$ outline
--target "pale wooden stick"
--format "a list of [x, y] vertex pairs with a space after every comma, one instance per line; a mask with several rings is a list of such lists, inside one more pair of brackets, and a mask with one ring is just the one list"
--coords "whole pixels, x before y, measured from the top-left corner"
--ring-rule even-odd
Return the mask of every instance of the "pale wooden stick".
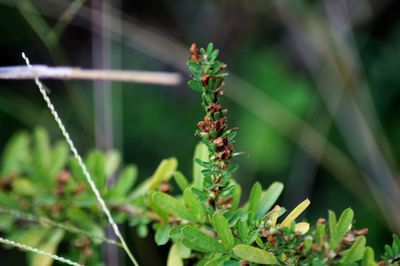
[[165, 85], [177, 85], [181, 82], [182, 78], [179, 73], [157, 72], [146, 71], [126, 70], [92, 70], [73, 67], [51, 67], [44, 65], [32, 65], [32, 69], [25, 66], [14, 66], [0, 67], [0, 79], [32, 79], [36, 77], [43, 79], [69, 79], [92, 80], [106, 80], [139, 83]]

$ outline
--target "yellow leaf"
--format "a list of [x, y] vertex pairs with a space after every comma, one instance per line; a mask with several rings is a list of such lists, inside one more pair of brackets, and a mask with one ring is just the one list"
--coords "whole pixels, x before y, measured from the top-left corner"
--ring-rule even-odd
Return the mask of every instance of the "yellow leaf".
[[300, 222], [302, 223], [297, 223], [295, 226], [294, 231], [299, 233], [303, 235], [304, 234], [305, 234], [309, 231], [310, 227], [310, 225], [309, 224], [305, 222]]
[[176, 244], [173, 244], [170, 248], [168, 256], [167, 265], [168, 266], [183, 266], [183, 261], [181, 257], [180, 256], [178, 248]]
[[277, 220], [278, 218], [278, 214], [280, 209], [280, 205], [279, 207], [278, 205], [274, 207], [273, 212], [271, 218], [271, 227], [275, 227], [276, 225]]
[[289, 227], [294, 220], [310, 205], [310, 201], [307, 199], [301, 203], [290, 213], [288, 215], [280, 225], [280, 227]]
[[[47, 252], [51, 254], [55, 254], [57, 251], [58, 246], [64, 236], [64, 232], [60, 229], [58, 229], [50, 231], [50, 234], [49, 239], [39, 246], [38, 249]], [[33, 266], [51, 266], [53, 263], [53, 259], [49, 257], [39, 254], [33, 253], [31, 257], [31, 261], [30, 265]]]
[[177, 168], [178, 164], [178, 162], [176, 158], [168, 158], [170, 159], [166, 159], [162, 160], [155, 172], [151, 178], [148, 185], [148, 190], [152, 190], [157, 189], [161, 182], [166, 181], [168, 181], [173, 175]]

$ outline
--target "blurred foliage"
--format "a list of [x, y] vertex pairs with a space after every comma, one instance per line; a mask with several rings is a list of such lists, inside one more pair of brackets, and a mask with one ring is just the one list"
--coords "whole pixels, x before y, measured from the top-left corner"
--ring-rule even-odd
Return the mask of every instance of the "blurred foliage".
[[[241, 186], [235, 183], [230, 207], [221, 213], [207, 214], [205, 201], [200, 200], [197, 187], [177, 170], [178, 164], [175, 158], [163, 160], [153, 175], [136, 186], [137, 170], [134, 165], [121, 168], [119, 154], [115, 152], [104, 153], [92, 150], [85, 159], [86, 163], [115, 218], [119, 223], [126, 222], [136, 227], [139, 235], [144, 238], [148, 233], [147, 225], [154, 221], [155, 241], [158, 245], [165, 245], [170, 239], [173, 243], [170, 248], [167, 265], [172, 266], [184, 265], [183, 260], [187, 260], [191, 263], [200, 260], [197, 265], [242, 265], [240, 259], [254, 264], [307, 265], [376, 265], [373, 250], [367, 247], [365, 238], [366, 230], [350, 230], [353, 219], [352, 209], [346, 209], [338, 220], [333, 212], [329, 212], [329, 220], [319, 219], [312, 231], [309, 224], [304, 222], [295, 224], [294, 220], [308, 207], [309, 200], [302, 202], [279, 223], [277, 221], [287, 210], [274, 204], [283, 190], [283, 184], [275, 182], [264, 191], [258, 182], [252, 188], [248, 201], [240, 209]], [[0, 187], [0, 229], [9, 239], [53, 253], [59, 253], [65, 257], [86, 265], [102, 265], [99, 245], [103, 243], [120, 246], [117, 242], [106, 238], [104, 232], [107, 222], [75, 159], [69, 157], [66, 145], [62, 141], [51, 145], [44, 129], [37, 128], [32, 135], [24, 132], [18, 133], [8, 143], [2, 155]], [[392, 246], [385, 247], [384, 261], [389, 264], [399, 257], [398, 236]], [[52, 265], [52, 259], [35, 254], [28, 254], [28, 264], [35, 266]], [[107, 178], [115, 174], [120, 175], [117, 183], [111, 187], [106, 186]], [[183, 194], [172, 197], [165, 193], [170, 193], [174, 182]], [[195, 167], [193, 176], [202, 176], [206, 169]], [[196, 149], [195, 158], [202, 158], [203, 149]]]
[[[210, 43], [206, 49], [198, 48], [193, 43], [191, 49], [192, 57], [187, 63], [194, 77], [187, 83], [192, 89], [202, 93], [202, 106], [206, 114], [203, 120], [199, 122], [196, 133], [201, 139], [195, 150], [192, 182], [188, 180], [182, 172], [177, 171], [178, 161], [174, 158], [164, 159], [152, 175], [134, 187], [137, 179], [137, 168], [133, 165], [120, 168], [120, 154], [114, 151], [106, 153], [96, 150], [89, 153], [85, 162], [101, 195], [105, 199], [116, 221], [136, 227], [138, 236], [144, 237], [148, 236], [148, 225], [153, 224], [155, 244], [162, 246], [171, 241], [167, 263], [168, 266], [183, 266], [185, 261], [191, 265], [293, 265], [378, 265], [375, 259], [374, 250], [366, 245], [367, 229], [357, 230], [352, 229], [354, 214], [352, 209], [347, 208], [338, 219], [333, 211], [328, 211], [328, 220], [320, 218], [310, 231], [310, 223], [294, 221], [311, 205], [307, 198], [281, 220], [287, 209], [275, 204], [283, 189], [283, 183], [273, 182], [265, 191], [258, 181], [253, 185], [248, 200], [240, 207], [242, 188], [230, 176], [239, 167], [230, 161], [241, 153], [234, 152], [234, 141], [237, 129], [227, 129], [227, 109], [222, 109], [220, 98], [223, 94], [222, 88], [226, 74], [223, 70], [227, 66], [216, 59], [218, 52]], [[98, 245], [104, 243], [121, 246], [118, 242], [107, 238], [104, 234], [107, 224], [95, 197], [85, 181], [85, 177], [77, 160], [69, 157], [67, 145], [62, 141], [52, 145], [45, 130], [37, 128], [31, 137], [28, 133], [17, 133], [4, 148], [0, 172], [0, 228], [8, 239], [54, 254], [59, 253], [73, 261], [88, 265], [103, 265]], [[386, 246], [381, 265], [396, 265], [399, 258], [399, 238], [395, 235], [392, 246]], [[52, 259], [33, 252], [28, 259], [28, 265], [53, 265]], [[115, 184], [108, 186], [109, 178], [115, 175], [119, 176]], [[183, 194], [172, 195], [174, 184]]]
[[[162, 0], [147, 1], [122, 1], [121, 6], [114, 5], [123, 12], [124, 17], [118, 17], [125, 22], [137, 22], [140, 30], [123, 32], [124, 38], [112, 40], [112, 59], [122, 57], [121, 62], [112, 65], [117, 68], [156, 69], [171, 70], [184, 62], [172, 63], [159, 54], [175, 56], [177, 51], [158, 39], [153, 43], [160, 43], [156, 50], [139, 44], [148, 37], [141, 34], [141, 30], [156, 29], [155, 34], [188, 44], [194, 40], [200, 43], [215, 42], [228, 62], [230, 69], [262, 92], [272, 97], [321, 132], [322, 136], [341, 150], [353, 162], [353, 157], [344, 139], [348, 138], [340, 132], [334, 122], [327, 133], [320, 129], [322, 124], [335, 120], [327, 111], [317, 89], [318, 84], [298, 55], [293, 35], [300, 36], [307, 41], [304, 49], [315, 49], [308, 42], [310, 38], [298, 29], [285, 26], [285, 22], [292, 19], [288, 8], [282, 16], [270, 2], [254, 1], [251, 5], [244, 1], [206, 1], [202, 3], [189, 3], [185, 1], [176, 1], [172, 4]], [[238, 181], [243, 185], [243, 194], [248, 194], [256, 178], [265, 187], [274, 180], [285, 182], [287, 189], [281, 201], [290, 208], [298, 204], [294, 199], [309, 197], [315, 202], [308, 210], [307, 216], [315, 220], [325, 214], [327, 207], [339, 212], [351, 205], [357, 214], [357, 222], [360, 226], [370, 228], [369, 243], [378, 253], [383, 253], [382, 244], [390, 240], [391, 230], [384, 220], [385, 210], [377, 210], [372, 196], [367, 189], [364, 194], [371, 200], [360, 200], [358, 193], [346, 189], [342, 183], [316, 160], [307, 157], [299, 144], [289, 139], [274, 125], [261, 120], [248, 109], [254, 106], [245, 108], [236, 102], [226, 99], [231, 107], [231, 123], [240, 127], [237, 148], [247, 154], [237, 159], [241, 167], [238, 171]], [[195, 94], [182, 87], [170, 88], [126, 84], [120, 85], [113, 83], [114, 130], [116, 143], [124, 158], [141, 166], [140, 180], [151, 175], [159, 160], [174, 155], [179, 158], [181, 171], [188, 174], [191, 170], [192, 160], [188, 155], [196, 141], [191, 136], [196, 118], [200, 113]], [[400, 78], [397, 74], [400, 58], [399, 49], [399, 1], [384, 0], [380, 1], [346, 1], [356, 44], [360, 56], [359, 61], [379, 116], [379, 122], [371, 127], [378, 128], [381, 124], [383, 129], [377, 137], [378, 141], [386, 136], [387, 142], [380, 145], [393, 156], [393, 168], [397, 168], [400, 149], [399, 135], [400, 129], [397, 116]], [[20, 51], [26, 51], [35, 63], [91, 67], [91, 25], [78, 13], [60, 34], [60, 40], [57, 46], [65, 55], [67, 63], [55, 60], [43, 40], [32, 31], [33, 25], [25, 19], [13, 1], [0, 0], [0, 30], [3, 34], [0, 43], [2, 50], [1, 65], [21, 65]], [[0, 87], [0, 122], [3, 126], [0, 132], [0, 148], [4, 149], [5, 141], [22, 128], [33, 128], [39, 124], [48, 129], [51, 136], [59, 135], [31, 83], [2, 81]], [[45, 84], [52, 88], [51, 96], [81, 150], [88, 150], [95, 145], [93, 138], [95, 129], [93, 105], [92, 83], [80, 82], [69, 82], [65, 84], [49, 81]], [[50, 26], [56, 25], [64, 9], [55, 15], [47, 15], [49, 10], [57, 10], [64, 1], [52, 1], [31, 1]], [[329, 8], [325, 4], [332, 1], [302, 1], [288, 7], [303, 8], [306, 14], [313, 14], [327, 21]], [[156, 249], [147, 241], [144, 249], [155, 254], [152, 258], [142, 258], [149, 264], [158, 265], [157, 257], [163, 256], [165, 249]], [[294, 162], [300, 158], [309, 162], [296, 168]], [[7, 251], [7, 258], [14, 261], [20, 258]], [[315, 61], [322, 60], [311, 53], [308, 59]], [[141, 41], [135, 43], [130, 36], [134, 36]], [[92, 8], [88, 0], [83, 7]], [[364, 168], [358, 166], [357, 171], [364, 173]], [[320, 26], [314, 20], [309, 26]], [[350, 181], [356, 176], [345, 176]], [[305, 15], [301, 21], [309, 21]]]

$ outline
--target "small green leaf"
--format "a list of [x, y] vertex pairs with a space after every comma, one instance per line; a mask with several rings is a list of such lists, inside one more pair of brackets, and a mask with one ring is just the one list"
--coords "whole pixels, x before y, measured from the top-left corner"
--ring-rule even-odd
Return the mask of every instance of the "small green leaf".
[[281, 194], [283, 190], [283, 184], [279, 182], [273, 182], [268, 188], [268, 189], [261, 194], [261, 198], [259, 207], [257, 213], [256, 218], [260, 218], [264, 215], [270, 210], [277, 200]]
[[192, 192], [190, 188], [186, 188], [183, 194], [186, 205], [192, 212], [200, 223], [204, 223], [206, 219], [206, 213], [201, 202], [196, 195]]
[[101, 151], [97, 150], [90, 152], [86, 160], [87, 165], [88, 169], [94, 180], [97, 188], [101, 190], [105, 188], [107, 178], [105, 170], [105, 160], [104, 155]]
[[201, 65], [199, 63], [192, 61], [188, 61], [187, 64], [189, 67], [190, 68], [194, 71], [192, 72], [200, 72], [201, 70]]
[[182, 231], [184, 236], [184, 240], [189, 243], [200, 251], [211, 252], [217, 252], [221, 253], [224, 252], [224, 247], [215, 239], [200, 230], [197, 227], [190, 225], [186, 226], [182, 229]]
[[343, 256], [341, 260], [341, 263], [346, 264], [350, 264], [360, 260], [363, 258], [366, 249], [365, 244], [366, 246], [366, 238], [363, 236], [359, 236], [349, 249], [342, 253]]
[[120, 164], [121, 160], [121, 156], [119, 152], [115, 150], [110, 150], [112, 151], [108, 151], [105, 155], [105, 172], [107, 177], [109, 177], [113, 175], [118, 168]]
[[213, 51], [213, 43], [212, 42], [207, 45], [207, 50], [206, 50], [208, 55], [209, 54]]
[[191, 257], [191, 249], [190, 249], [183, 244], [180, 241], [174, 244], [176, 245], [178, 252], [179, 256], [184, 259], [187, 259]]
[[[38, 247], [38, 249], [47, 252], [51, 254], [56, 254], [58, 247], [59, 244], [62, 240], [64, 236], [64, 231], [60, 229], [51, 230], [48, 240], [46, 241]], [[31, 259], [30, 265], [33, 266], [51, 266], [53, 263], [53, 259], [49, 257], [34, 253], [33, 252]]]
[[313, 244], [313, 238], [311, 236], [307, 236], [304, 241], [304, 254], [308, 254], [309, 250], [310, 252]]
[[322, 223], [321, 223], [317, 225], [316, 232], [317, 243], [321, 248], [324, 243], [325, 243], [326, 233], [326, 225]]
[[26, 178], [17, 178], [19, 179], [15, 179], [12, 184], [13, 190], [16, 193], [23, 196], [33, 196], [37, 194], [39, 192], [35, 188], [31, 181]]
[[185, 220], [195, 221], [197, 220], [195, 216], [185, 207], [183, 203], [171, 196], [161, 192], [154, 192], [152, 195], [152, 199], [153, 203], [157, 205], [159, 208], [172, 215]]
[[70, 159], [69, 168], [72, 174], [74, 180], [84, 182], [86, 182], [86, 179], [81, 168], [80, 167], [78, 162], [76, 158], [74, 157], [73, 157]]
[[152, 198], [153, 192], [152, 194], [148, 194], [147, 197], [148, 204], [151, 210], [159, 216], [163, 222], [167, 224], [168, 222], [168, 220], [169, 212], [165, 210], [166, 209], [161, 207], [156, 203], [154, 202], [153, 197]]
[[249, 237], [249, 229], [246, 221], [241, 220], [241, 221], [238, 222], [238, 231], [240, 238], [244, 241], [246, 241]]
[[250, 193], [249, 200], [249, 205], [248, 212], [251, 214], [255, 215], [259, 206], [262, 189], [261, 184], [258, 182], [256, 182], [253, 186]]
[[215, 50], [211, 52], [209, 56], [210, 60], [211, 61], [215, 61], [215, 60], [217, 57], [219, 53], [219, 51], [220, 50], [216, 49]]
[[227, 260], [229, 261], [225, 261], [223, 265], [226, 266], [242, 266], [241, 262], [236, 260]]
[[169, 250], [167, 262], [167, 266], [183, 266], [184, 264], [182, 259], [179, 253], [179, 252], [178, 248], [176, 244], [172, 244]]
[[201, 92], [202, 92], [202, 85], [200, 81], [191, 80], [189, 81], [188, 82], [189, 87], [196, 91]]
[[123, 171], [118, 179], [116, 183], [110, 190], [110, 194], [113, 195], [123, 196], [127, 194], [131, 189], [135, 182], [137, 177], [137, 167], [133, 165], [128, 165]]
[[296, 218], [309, 206], [310, 202], [307, 198], [306, 200], [301, 203], [290, 213], [288, 215], [282, 222], [280, 225], [282, 227], [289, 227]]
[[40, 167], [45, 168], [49, 165], [51, 157], [50, 143], [48, 135], [46, 131], [42, 128], [36, 128], [34, 132], [34, 136], [35, 146], [33, 157], [34, 156], [36, 164]]
[[233, 249], [234, 254], [240, 258], [246, 260], [250, 262], [266, 265], [273, 264], [277, 264], [278, 262], [274, 255], [271, 253], [261, 249], [247, 245], [239, 244], [240, 245], [236, 245]]
[[204, 253], [208, 253], [211, 251], [206, 250], [186, 239], [182, 239], [181, 242], [184, 246], [191, 250], [192, 250]]
[[259, 248], [263, 249], [265, 247], [263, 241], [262, 240], [258, 235], [255, 239], [255, 241]]
[[3, 207], [11, 209], [17, 209], [21, 208], [19, 202], [18, 202], [16, 197], [12, 197], [10, 194], [10, 193], [0, 190], [0, 206]]
[[144, 238], [148, 235], [148, 227], [144, 224], [140, 224], [137, 228], [137, 233], [139, 237]]
[[0, 214], [0, 230], [3, 232], [8, 232], [12, 230], [14, 228], [14, 224], [16, 220], [16, 218], [12, 216]]
[[226, 250], [228, 250], [232, 248], [234, 244], [234, 237], [231, 230], [228, 222], [223, 215], [219, 213], [215, 213], [212, 218], [212, 220], [213, 226]]
[[78, 225], [82, 228], [87, 229], [91, 229], [93, 224], [95, 223], [91, 215], [79, 208], [73, 207], [67, 209], [67, 215], [68, 219], [72, 221], [77, 225]]
[[28, 160], [30, 155], [29, 144], [29, 136], [26, 132], [22, 132], [13, 136], [4, 149], [2, 160], [2, 164], [1, 175], [0, 179], [6, 177], [10, 175], [15, 175], [20, 173], [21, 169]]
[[66, 163], [68, 159], [69, 150], [67, 144], [64, 142], [58, 142], [55, 146], [52, 151], [51, 163], [48, 168], [49, 168], [48, 171], [50, 176], [53, 177], [60, 171], [64, 168]]
[[222, 266], [224, 262], [230, 259], [230, 256], [226, 255], [224, 256], [217, 256], [217, 257], [210, 260], [205, 263], [204, 266]]
[[155, 172], [151, 178], [148, 184], [148, 189], [150, 190], [156, 190], [162, 181], [167, 181], [172, 177], [178, 166], [178, 161], [174, 158], [168, 158], [170, 159], [166, 159], [162, 160]]
[[335, 232], [337, 221], [336, 214], [334, 212], [329, 210], [328, 213], [328, 218], [329, 230], [330, 236], [332, 236], [336, 234], [336, 230]]
[[165, 244], [168, 242], [169, 238], [169, 232], [170, 228], [168, 224], [161, 224], [157, 229], [155, 235], [155, 240], [156, 244], [160, 246]]
[[[198, 189], [202, 189], [203, 187], [203, 175], [202, 170], [204, 170], [204, 167], [197, 164], [194, 160], [193, 165], [193, 179], [194, 187]], [[207, 146], [201, 143], [200, 143], [196, 145], [196, 146], [194, 154], [194, 159], [197, 159], [198, 159], [204, 162], [208, 162], [209, 160], [209, 154]]]
[[241, 191], [241, 186], [235, 182], [234, 183], [234, 187], [233, 191], [231, 204], [232, 206], [231, 210], [233, 210], [237, 209], [240, 203], [241, 194], [242, 190]]
[[178, 241], [182, 239], [183, 238], [182, 229], [184, 226], [185, 225], [180, 225], [178, 226], [174, 226], [170, 229], [169, 233], [169, 237], [176, 243], [180, 243]]
[[336, 248], [342, 240], [342, 239], [345, 235], [351, 228], [352, 221], [354, 216], [352, 209], [348, 208], [342, 214], [334, 229], [335, 233], [334, 235], [331, 235], [331, 239], [329, 243], [330, 247], [332, 250], [336, 249]]
[[174, 174], [174, 179], [178, 186], [181, 190], [182, 191], [184, 191], [189, 185], [189, 183], [186, 178], [180, 171], [176, 171]]
[[22, 231], [20, 230], [16, 231], [9, 236], [10, 239], [14, 241], [20, 242], [20, 243], [34, 247], [36, 247], [39, 245], [49, 232], [51, 230], [44, 228], [29, 228]]
[[374, 250], [372, 248], [368, 247], [367, 247], [363, 257], [363, 259], [361, 263], [361, 266], [377, 266], [378, 264], [375, 260]]

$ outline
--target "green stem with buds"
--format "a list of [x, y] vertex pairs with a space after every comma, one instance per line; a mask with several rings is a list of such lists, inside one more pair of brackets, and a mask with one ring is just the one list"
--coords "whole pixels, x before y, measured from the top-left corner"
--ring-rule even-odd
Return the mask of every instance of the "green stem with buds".
[[231, 195], [233, 191], [233, 187], [231, 184], [231, 175], [237, 169], [237, 165], [231, 164], [231, 159], [239, 154], [234, 152], [234, 139], [236, 135], [236, 128], [229, 129], [227, 125], [227, 109], [223, 109], [219, 99], [223, 94], [224, 78], [228, 75], [222, 71], [226, 68], [225, 64], [217, 60], [218, 50], [213, 48], [213, 43], [208, 45], [207, 49], [199, 48], [194, 44], [190, 47], [191, 56], [188, 65], [193, 77], [188, 83], [189, 86], [202, 94], [202, 105], [206, 114], [202, 121], [198, 122], [198, 128], [195, 134], [200, 137], [203, 144], [207, 146], [209, 153], [209, 161], [206, 162], [196, 159], [196, 162], [204, 167], [203, 173], [204, 177], [203, 182], [203, 199], [207, 199], [210, 213], [216, 210], [222, 210], [230, 208]]

